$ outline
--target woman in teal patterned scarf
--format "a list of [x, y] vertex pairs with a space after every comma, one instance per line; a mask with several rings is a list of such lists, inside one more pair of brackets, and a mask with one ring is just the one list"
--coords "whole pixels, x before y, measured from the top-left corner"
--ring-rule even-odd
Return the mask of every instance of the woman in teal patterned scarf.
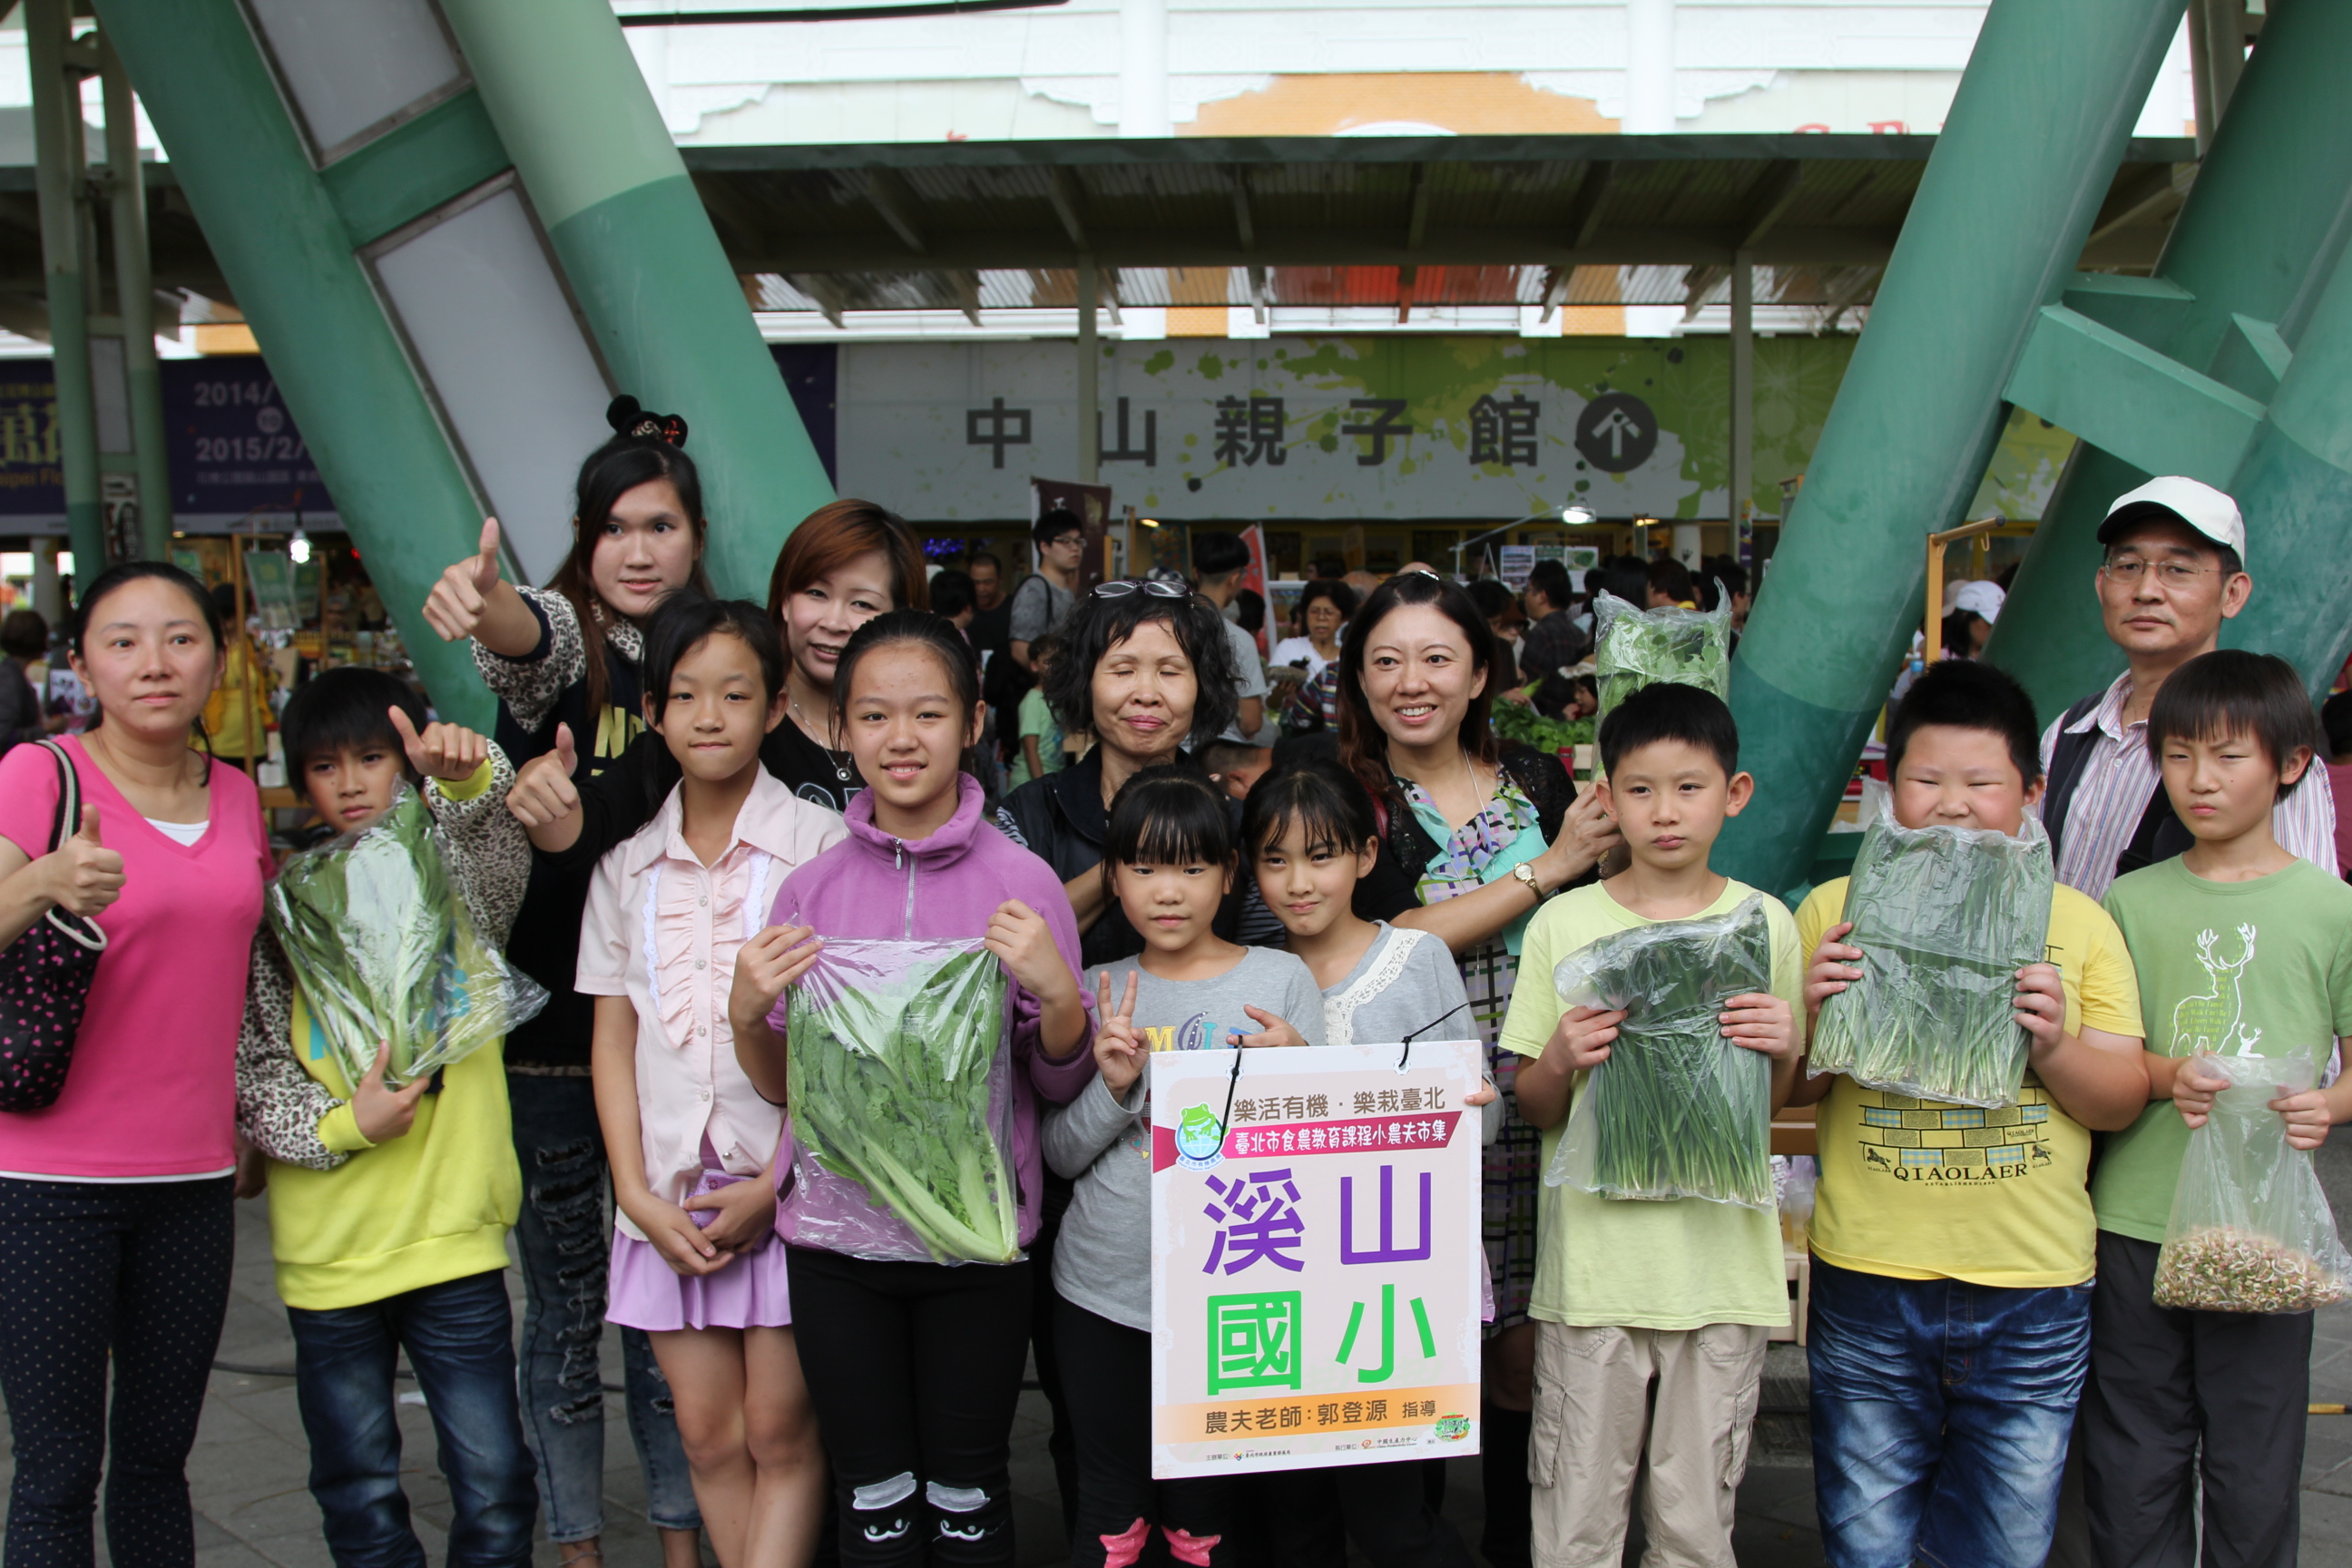
[[1517, 972], [1521, 936], [1534, 910], [1555, 891], [1589, 879], [1618, 835], [1591, 795], [1580, 798], [1559, 758], [1526, 748], [1500, 749], [1488, 724], [1488, 674], [1496, 660], [1492, 631], [1466, 592], [1423, 570], [1394, 575], [1370, 595], [1352, 621], [1339, 660], [1340, 755], [1370, 792], [1381, 816], [1382, 853], [1373, 873], [1358, 883], [1357, 913], [1435, 932], [1454, 952], [1504, 1107], [1503, 1133], [1485, 1152], [1484, 1230], [1496, 1309], [1486, 1346], [1484, 1464], [1488, 1507], [1484, 1554], [1497, 1568], [1528, 1562], [1528, 1451], [1534, 1334], [1527, 1314], [1535, 1265], [1538, 1131], [1517, 1114], [1513, 1055], [1495, 1044]]

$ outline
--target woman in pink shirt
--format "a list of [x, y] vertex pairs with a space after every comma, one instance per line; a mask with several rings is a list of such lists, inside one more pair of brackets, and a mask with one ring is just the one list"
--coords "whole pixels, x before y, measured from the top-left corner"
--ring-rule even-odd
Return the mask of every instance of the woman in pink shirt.
[[144, 561], [106, 571], [81, 595], [71, 637], [73, 670], [97, 700], [99, 715], [83, 735], [62, 739], [83, 802], [79, 834], [58, 852], [47, 850], [60, 786], [52, 752], [26, 744], [0, 758], [0, 944], [12, 943], [54, 907], [93, 918], [107, 936], [60, 1096], [45, 1110], [0, 1114], [0, 1388], [8, 1406], [16, 1463], [6, 1529], [11, 1561], [90, 1561], [91, 1512], [102, 1465], [110, 1476], [105, 1521], [116, 1563], [191, 1563], [194, 1550], [184, 1469], [226, 1303], [232, 1257], [234, 1058], [269, 855], [256, 789], [244, 774], [194, 748], [198, 718], [220, 674], [225, 632], [202, 585], [177, 567]]

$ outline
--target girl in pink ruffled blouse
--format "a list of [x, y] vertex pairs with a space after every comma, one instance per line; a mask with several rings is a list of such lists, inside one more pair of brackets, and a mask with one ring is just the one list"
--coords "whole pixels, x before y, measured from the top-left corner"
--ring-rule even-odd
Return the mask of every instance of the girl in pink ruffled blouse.
[[824, 1467], [794, 1342], [782, 1246], [774, 1244], [775, 1193], [786, 1137], [782, 1110], [761, 1098], [737, 1064], [727, 1005], [737, 951], [761, 928], [784, 876], [845, 836], [840, 816], [796, 797], [761, 766], [760, 740], [783, 718], [783, 653], [773, 624], [756, 605], [680, 592], [664, 603], [646, 625], [646, 713], [684, 775], [650, 824], [599, 862], [586, 906], [575, 986], [597, 998], [591, 1067], [618, 1208], [610, 1269], [609, 1320], [647, 1331], [668, 1384], [704, 1523], [722, 1564], [808, 1563], [823, 1519]]

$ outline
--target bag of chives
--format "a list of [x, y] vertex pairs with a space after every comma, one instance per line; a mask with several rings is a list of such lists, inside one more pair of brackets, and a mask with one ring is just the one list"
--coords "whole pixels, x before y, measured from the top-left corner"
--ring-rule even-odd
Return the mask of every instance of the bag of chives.
[[1762, 894], [1752, 894], [1727, 914], [1635, 927], [1589, 944], [1557, 965], [1553, 982], [1565, 1005], [1627, 1010], [1609, 1059], [1592, 1069], [1580, 1088], [1546, 1176], [1547, 1182], [1622, 1199], [1696, 1198], [1766, 1210], [1778, 1206], [1769, 1163], [1770, 1060], [1722, 1037], [1719, 1015], [1731, 997], [1771, 989], [1771, 932]]
[[1823, 1003], [1808, 1055], [1810, 1076], [1842, 1073], [1868, 1087], [1927, 1100], [1994, 1108], [2015, 1102], [2026, 1068], [2031, 1039], [2015, 1018], [2016, 972], [2043, 959], [2054, 877], [2047, 836], [2038, 820], [2027, 818], [2019, 835], [1936, 826], [1907, 829], [1883, 817], [1867, 829], [1849, 881], [1842, 918], [1854, 924], [1844, 942], [1864, 951], [1863, 978]]

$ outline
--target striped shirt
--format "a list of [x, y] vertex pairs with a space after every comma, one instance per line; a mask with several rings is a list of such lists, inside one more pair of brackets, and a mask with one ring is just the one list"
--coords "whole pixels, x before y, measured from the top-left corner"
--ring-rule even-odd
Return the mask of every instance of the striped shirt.
[[[2116, 877], [2116, 861], [2131, 841], [2160, 781], [2160, 772], [2147, 745], [2145, 719], [2126, 726], [2121, 716], [2131, 691], [2127, 671], [2112, 683], [2096, 707], [2067, 729], [2075, 733], [2097, 731], [2065, 815], [2056, 879], [2095, 900], [2102, 900]], [[2289, 852], [2336, 876], [2335, 842], [2336, 822], [2332, 794], [2323, 779], [2316, 786], [2294, 788], [2273, 812], [2273, 830], [2279, 844]], [[2049, 725], [2042, 739], [2041, 753], [2045, 773], [2053, 761], [2063, 717]]]

